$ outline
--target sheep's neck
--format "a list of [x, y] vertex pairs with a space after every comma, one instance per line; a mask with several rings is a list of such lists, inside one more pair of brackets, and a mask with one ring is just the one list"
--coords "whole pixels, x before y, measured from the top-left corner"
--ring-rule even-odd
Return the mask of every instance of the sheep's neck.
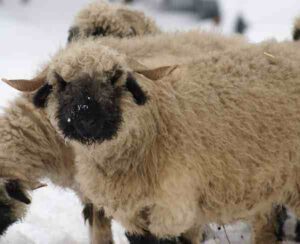
[[159, 168], [158, 152], [156, 143], [154, 143], [157, 137], [157, 133], [150, 132], [136, 126], [132, 126], [131, 128], [125, 131], [120, 131], [116, 139], [102, 143], [102, 144], [94, 146], [92, 145], [87, 148], [83, 146], [76, 147], [81, 151], [78, 151], [78, 155], [80, 155], [79, 162], [85, 164], [87, 163], [96, 166], [99, 171], [108, 181], [116, 179], [122, 184], [126, 182], [127, 186], [131, 181], [132, 184], [152, 185], [157, 183]]

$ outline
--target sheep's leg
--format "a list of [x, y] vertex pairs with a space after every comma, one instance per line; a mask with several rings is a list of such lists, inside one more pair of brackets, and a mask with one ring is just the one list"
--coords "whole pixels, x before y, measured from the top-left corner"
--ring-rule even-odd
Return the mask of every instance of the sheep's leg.
[[111, 223], [110, 219], [106, 218], [103, 210], [98, 210], [90, 203], [89, 203], [85, 205], [83, 212], [83, 213], [85, 220], [89, 223], [90, 233], [90, 240], [91, 244], [111, 244], [113, 243], [113, 239], [111, 229]]
[[294, 242], [300, 243], [300, 218], [299, 220], [300, 214], [300, 196], [299, 192], [300, 188], [300, 182], [297, 182], [296, 189], [296, 190], [291, 193], [286, 195], [285, 203], [285, 207], [282, 207], [281, 215], [280, 215], [278, 219], [279, 219], [278, 231], [282, 234], [282, 239], [292, 241], [296, 241]]
[[206, 239], [206, 237], [210, 230], [210, 228], [207, 224], [207, 226], [201, 226], [197, 225], [195, 226], [186, 232], [182, 235], [182, 239], [186, 241], [182, 243], [194, 244], [198, 244], [204, 242]]
[[136, 235], [128, 233], [126, 233], [126, 235], [130, 244], [190, 244], [190, 242], [188, 242], [183, 238], [182, 237], [176, 238], [176, 237], [168, 239], [162, 239], [158, 238], [150, 233], [146, 233], [143, 235]]
[[276, 231], [275, 224], [277, 219], [276, 217], [276, 213], [275, 209], [269, 208], [272, 209], [270, 213], [262, 214], [257, 214], [254, 218], [252, 222], [252, 238], [253, 242], [251, 243], [260, 244], [273, 244], [278, 243], [278, 239], [276, 235]]

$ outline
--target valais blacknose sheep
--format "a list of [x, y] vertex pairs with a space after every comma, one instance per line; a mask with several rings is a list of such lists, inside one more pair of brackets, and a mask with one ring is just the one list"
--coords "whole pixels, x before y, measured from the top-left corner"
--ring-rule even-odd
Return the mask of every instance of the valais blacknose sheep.
[[[75, 168], [73, 150], [63, 139], [59, 137], [42, 110], [37, 110], [32, 104], [32, 94], [28, 94], [24, 95], [12, 102], [0, 119], [0, 146], [1, 150], [0, 173], [1, 180], [0, 185], [0, 236], [10, 225], [24, 217], [27, 209], [25, 205], [31, 202], [30, 197], [27, 192], [36, 189], [44, 185], [39, 183], [40, 179], [47, 177], [54, 183], [62, 187], [66, 187], [75, 190], [83, 202], [87, 204], [83, 212], [85, 217], [92, 226], [91, 231], [91, 243], [112, 243], [112, 237], [110, 227], [110, 221], [103, 216], [103, 211], [95, 209], [81, 193], [77, 187], [74, 178]], [[140, 12], [127, 9], [127, 8], [98, 1], [89, 5], [78, 13], [73, 25], [69, 32], [68, 42], [88, 38], [92, 36], [97, 37], [110, 36], [121, 37], [148, 34], [154, 34], [160, 32], [153, 21], [145, 16]], [[43, 76], [47, 69], [46, 67], [36, 78], [37, 82], [41, 80], [39, 76]], [[32, 89], [35, 87], [31, 87], [27, 89]]]
[[132, 10], [124, 6], [115, 4], [110, 4], [106, 2], [98, 0], [90, 4], [85, 8], [79, 12], [76, 16], [73, 24], [69, 31], [69, 35], [68, 40], [70, 42], [74, 40], [90, 37], [97, 37], [110, 36], [122, 38], [124, 37], [143, 36], [149, 34], [156, 34], [160, 32], [160, 30], [153, 20], [142, 13], [136, 10]]
[[131, 68], [125, 55], [96, 41], [90, 40], [71, 44], [55, 56], [48, 69], [44, 85], [34, 95], [34, 105], [44, 110], [51, 123], [61, 137], [66, 139], [74, 151], [78, 171], [76, 177], [81, 192], [98, 208], [103, 208], [106, 214], [120, 222], [130, 232], [139, 234], [150, 233], [161, 238], [181, 237], [193, 243], [199, 243], [199, 228], [208, 223], [229, 223], [242, 219], [253, 225], [253, 242], [258, 243], [276, 243], [274, 226], [275, 216], [272, 204], [284, 204], [298, 214], [300, 210], [299, 183], [300, 163], [300, 52], [297, 43], [286, 42], [282, 43], [270, 42], [254, 45], [250, 44], [223, 51], [207, 54], [186, 64], [136, 71]]

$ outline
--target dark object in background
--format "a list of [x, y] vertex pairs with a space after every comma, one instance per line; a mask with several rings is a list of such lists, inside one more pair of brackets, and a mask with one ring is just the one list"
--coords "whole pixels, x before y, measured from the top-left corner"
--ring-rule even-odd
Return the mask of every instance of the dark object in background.
[[210, 19], [214, 21], [215, 24], [220, 24], [221, 20], [221, 13], [219, 4], [217, 0], [194, 0], [194, 4], [196, 12], [198, 13], [200, 18], [204, 20], [206, 19]]
[[248, 24], [247, 23], [242, 15], [239, 15], [236, 20], [234, 30], [235, 33], [244, 34], [248, 28]]
[[135, 0], [123, 0], [125, 4], [126, 3], [131, 3]]
[[296, 41], [300, 40], [300, 29], [295, 29], [295, 30], [293, 34], [293, 39]]
[[185, 1], [179, 0], [164, 0], [164, 4], [168, 9], [172, 9], [184, 11], [192, 11], [196, 13], [202, 20], [209, 20], [207, 19], [213, 20], [214, 23], [218, 25], [221, 21], [221, 12], [219, 2], [218, 0], [183, 0]]

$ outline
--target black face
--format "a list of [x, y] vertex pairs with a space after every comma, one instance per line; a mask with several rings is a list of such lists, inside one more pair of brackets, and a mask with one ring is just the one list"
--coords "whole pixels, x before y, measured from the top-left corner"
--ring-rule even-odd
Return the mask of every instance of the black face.
[[96, 84], [92, 81], [76, 81], [68, 84], [59, 78], [59, 85], [57, 93], [59, 107], [57, 113], [58, 125], [65, 137], [82, 142], [82, 143], [89, 144], [96, 142], [100, 142], [111, 139], [116, 135], [122, 120], [120, 106], [121, 88], [116, 88], [111, 84]]
[[115, 83], [124, 73], [120, 70], [116, 70], [110, 78], [108, 82], [99, 82], [88, 79], [69, 82], [64, 81], [59, 75], [56, 75], [57, 85], [55, 89], [51, 86], [47, 85], [43, 86], [34, 96], [34, 104], [38, 107], [42, 108], [46, 106], [47, 102], [47, 97], [53, 90], [58, 101], [58, 110], [56, 114], [58, 125], [65, 137], [70, 139], [79, 141], [85, 144], [100, 143], [104, 141], [112, 139], [117, 133], [122, 121], [122, 115], [120, 106], [121, 94], [127, 91], [131, 93], [136, 104], [143, 105], [147, 102], [147, 96], [136, 81], [132, 75], [128, 75], [124, 86], [116, 86]]

